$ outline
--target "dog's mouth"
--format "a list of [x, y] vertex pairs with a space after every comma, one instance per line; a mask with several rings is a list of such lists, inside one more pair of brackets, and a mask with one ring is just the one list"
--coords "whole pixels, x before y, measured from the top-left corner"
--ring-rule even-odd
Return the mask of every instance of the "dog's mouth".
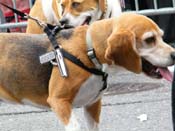
[[87, 16], [85, 20], [82, 24], [83, 25], [89, 25], [90, 22], [92, 18], [90, 17], [92, 16]]
[[159, 79], [163, 78], [167, 80], [168, 81], [172, 82], [173, 80], [173, 74], [169, 71], [167, 67], [158, 67], [151, 64], [151, 63], [144, 59], [142, 59], [142, 69], [145, 74], [150, 77]]

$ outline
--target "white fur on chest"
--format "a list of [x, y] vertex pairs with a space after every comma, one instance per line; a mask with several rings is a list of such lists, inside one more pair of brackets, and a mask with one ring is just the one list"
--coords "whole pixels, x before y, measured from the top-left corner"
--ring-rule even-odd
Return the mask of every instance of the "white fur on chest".
[[78, 107], [89, 105], [93, 103], [99, 99], [101, 97], [105, 90], [101, 91], [101, 90], [103, 86], [102, 76], [100, 76], [92, 75], [88, 80], [87, 79], [80, 88], [74, 99], [73, 104], [73, 106]]

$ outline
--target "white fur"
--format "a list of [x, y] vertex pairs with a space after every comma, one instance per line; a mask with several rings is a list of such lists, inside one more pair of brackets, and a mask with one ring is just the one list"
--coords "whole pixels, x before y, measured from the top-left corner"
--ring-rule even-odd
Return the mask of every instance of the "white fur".
[[68, 125], [65, 126], [65, 130], [68, 131], [82, 131], [81, 128], [81, 127], [75, 115], [73, 109], [71, 113], [71, 119], [70, 117]]
[[158, 36], [162, 37], [164, 35], [164, 31], [160, 29], [158, 32], [158, 33], [154, 31], [145, 32], [142, 37], [142, 40], [146, 40], [144, 39], [151, 37], [156, 36], [160, 37]]
[[139, 53], [141, 57], [142, 57], [144, 58], [152, 64], [158, 66], [162, 67], [166, 67], [173, 64], [173, 62], [171, 58], [169, 53], [165, 53], [167, 52], [163, 49], [162, 48], [158, 48], [158, 46], [156, 46], [152, 48], [147, 49], [149, 48], [142, 49], [144, 48], [138, 50], [141, 52]]
[[174, 74], [174, 72], [175, 66], [173, 65], [174, 66], [169, 66], [168, 68], [171, 73]]
[[52, 7], [52, 4], [53, 0], [43, 0], [41, 1], [42, 3], [43, 12], [46, 18], [47, 18], [47, 22], [53, 24], [57, 24], [59, 22], [57, 17], [56, 16], [55, 12]]
[[107, 0], [107, 4], [108, 6], [105, 18], [109, 18], [111, 12], [112, 12], [111, 17], [118, 17], [121, 13], [122, 12], [121, 7], [119, 0]]
[[142, 39], [143, 40], [145, 40], [147, 38], [155, 36], [153, 35], [155, 34], [151, 31], [149, 32], [147, 32], [143, 34]]
[[139, 55], [144, 58], [152, 64], [158, 66], [162, 67], [166, 67], [172, 65], [173, 65], [174, 62], [172, 58], [171, 57], [170, 52], [173, 52], [174, 50], [174, 49], [170, 47], [170, 46], [163, 42], [161, 34], [157, 34], [153, 31], [154, 32], [147, 32], [144, 34], [143, 34], [142, 38], [147, 38], [148, 36], [152, 36], [152, 35], [156, 36], [156, 40], [155, 43], [151, 44], [152, 45], [145, 43], [143, 40], [142, 45], [143, 46], [138, 49], [139, 51]]
[[78, 16], [73, 16], [72, 14], [68, 13], [64, 16], [65, 18], [69, 20], [69, 23], [68, 24], [75, 26], [77, 26], [82, 25], [89, 15], [90, 16], [92, 17], [90, 24], [91, 23], [97, 20], [96, 17], [96, 16], [100, 15], [98, 14], [99, 12], [96, 8], [95, 10], [83, 12]]
[[103, 94], [105, 90], [104, 89], [101, 93], [100, 91], [103, 85], [102, 76], [100, 76], [92, 75], [89, 79], [84, 82], [82, 86], [81, 86], [79, 91], [74, 99], [73, 104], [74, 107], [79, 107], [83, 106], [90, 105], [98, 100]]
[[[103, 85], [102, 76], [93, 75], [83, 83], [80, 88], [73, 101], [73, 106], [75, 107], [79, 107], [86, 106], [90, 105], [94, 103], [101, 98], [103, 94], [108, 88], [104, 89], [106, 90], [100, 91], [101, 90]], [[120, 66], [116, 65], [110, 65], [110, 66], [106, 64], [103, 64], [103, 71], [109, 74], [114, 71], [117, 73], [117, 72], [126, 71], [126, 69]]]

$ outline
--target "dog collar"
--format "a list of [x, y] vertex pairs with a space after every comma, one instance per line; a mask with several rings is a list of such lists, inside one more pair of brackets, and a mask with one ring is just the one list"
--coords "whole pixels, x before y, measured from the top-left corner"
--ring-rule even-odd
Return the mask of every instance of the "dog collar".
[[[103, 85], [100, 91], [100, 92], [106, 89], [107, 87], [107, 81], [108, 75], [107, 73], [102, 71], [102, 66], [98, 61], [95, 55], [94, 49], [93, 48], [91, 44], [88, 44], [88, 49], [89, 55], [88, 55], [93, 62], [93, 63], [97, 63], [94, 65], [97, 67], [98, 64], [98, 68], [94, 68], [90, 68], [85, 65], [84, 64], [83, 62], [71, 54], [66, 51], [62, 48], [59, 47], [59, 42], [58, 44], [55, 38], [55, 34], [51, 31], [55, 32], [54, 29], [52, 29], [50, 30], [47, 26], [45, 29], [46, 34], [47, 34], [49, 39], [56, 51], [57, 54], [57, 51], [60, 55], [58, 56], [59, 58], [60, 56], [66, 58], [72, 62], [73, 63], [85, 70], [95, 75], [102, 76]], [[63, 73], [63, 75], [67, 77], [68, 76], [67, 71], [66, 65], [64, 65], [64, 60], [62, 63], [59, 63], [62, 61], [58, 60], [57, 60], [57, 55], [53, 55], [55, 56], [51, 59], [55, 59], [56, 61], [56, 65], [60, 65], [58, 66], [59, 68], [61, 73]], [[89, 38], [88, 37], [89, 42], [87, 43], [91, 42], [91, 38], [89, 33], [89, 36], [87, 35]], [[50, 52], [53, 54], [56, 52], [54, 51]], [[63, 70], [65, 67], [65, 72], [62, 72]], [[49, 56], [50, 58], [50, 55], [47, 55], [47, 57]], [[61, 65], [63, 66], [61, 69]], [[45, 61], [45, 56], [44, 59]], [[64, 58], [60, 58], [62, 59], [63, 59]], [[41, 59], [40, 60], [41, 62]]]
[[92, 40], [88, 29], [86, 33], [86, 38], [87, 50], [87, 54], [89, 58], [93, 63], [96, 67], [98, 69], [102, 70], [102, 65], [98, 60], [95, 53], [94, 49], [92, 45]]
[[92, 40], [89, 29], [87, 29], [86, 36], [87, 51], [87, 54], [89, 58], [93, 63], [96, 67], [98, 71], [99, 70], [101, 72], [103, 77], [102, 79], [103, 83], [104, 81], [102, 89], [101, 88], [100, 92], [107, 88], [107, 82], [108, 74], [102, 71], [103, 70], [103, 66], [102, 65], [98, 60], [96, 56], [95, 51], [92, 45]]

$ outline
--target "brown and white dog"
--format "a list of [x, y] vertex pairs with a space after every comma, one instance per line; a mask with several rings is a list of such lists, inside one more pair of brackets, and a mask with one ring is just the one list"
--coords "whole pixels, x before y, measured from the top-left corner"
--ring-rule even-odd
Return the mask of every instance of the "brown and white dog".
[[[36, 0], [36, 1], [32, 9], [31, 8], [30, 16], [36, 17], [41, 20], [51, 24], [58, 24], [60, 19], [62, 24], [68, 24], [74, 26], [78, 26], [86, 24], [90, 24], [95, 21], [102, 19], [114, 17], [119, 16], [121, 13], [121, 8], [119, 0]], [[28, 20], [28, 24], [26, 32], [29, 33], [38, 34], [43, 33], [42, 29], [33, 21], [32, 20]], [[61, 19], [62, 15], [64, 17]]]
[[[89, 131], [98, 130], [98, 126], [101, 108], [101, 98], [104, 91], [101, 90], [103, 84], [101, 76], [97, 76], [90, 73], [66, 59], [65, 60], [69, 76], [66, 78], [61, 77], [58, 68], [49, 64], [41, 65], [39, 61], [39, 56], [53, 49], [46, 35], [33, 35], [16, 33], [12, 34], [0, 33], [0, 98], [22, 104], [29, 103], [33, 103], [34, 105], [50, 107], [55, 111], [60, 120], [64, 123], [66, 130], [81, 130], [81, 127], [75, 116], [72, 109], [75, 107], [84, 107], [85, 116]], [[174, 64], [175, 50], [162, 40], [163, 32], [151, 19], [141, 15], [128, 13], [124, 13], [120, 17], [103, 20], [96, 22], [89, 26], [81, 26], [74, 29], [64, 30], [57, 34], [56, 38], [64, 49], [82, 61], [87, 67], [95, 67], [91, 60], [87, 57], [87, 48], [86, 37], [88, 33], [92, 41], [93, 48], [100, 63], [109, 65], [107, 66], [106, 73], [111, 66], [121, 66], [134, 73], [141, 73], [143, 72], [152, 77], [160, 78], [165, 76], [169, 76], [169, 73], [166, 67]]]
[[95, 21], [108, 18], [115, 17], [119, 16], [121, 13], [121, 9], [120, 0], [61, 0], [62, 12], [62, 16], [61, 23], [64, 24], [68, 24], [73, 26], [77, 26], [86, 24], [90, 24]]

